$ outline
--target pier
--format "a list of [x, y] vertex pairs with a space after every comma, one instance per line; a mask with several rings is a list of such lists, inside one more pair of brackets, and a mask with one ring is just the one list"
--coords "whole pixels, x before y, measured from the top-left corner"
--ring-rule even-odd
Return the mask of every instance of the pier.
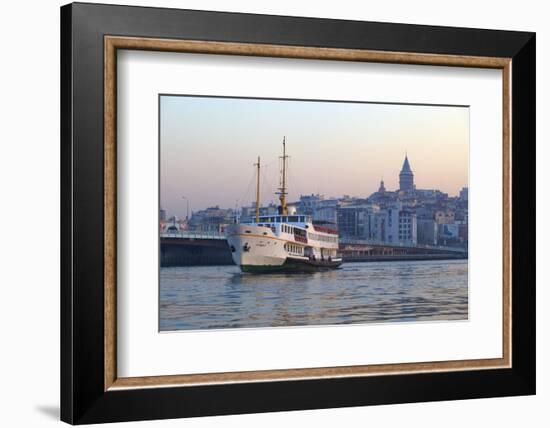
[[233, 263], [230, 250], [224, 234], [203, 232], [185, 232], [160, 233], [160, 262], [161, 266], [197, 266], [220, 265], [232, 265]]

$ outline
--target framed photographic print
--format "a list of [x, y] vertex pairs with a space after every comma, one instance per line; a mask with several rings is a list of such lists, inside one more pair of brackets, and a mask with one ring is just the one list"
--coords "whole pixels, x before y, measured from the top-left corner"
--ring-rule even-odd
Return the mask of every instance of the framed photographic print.
[[61, 318], [62, 420], [74, 424], [535, 394], [535, 35], [531, 33], [75, 3], [61, 8], [62, 248]]

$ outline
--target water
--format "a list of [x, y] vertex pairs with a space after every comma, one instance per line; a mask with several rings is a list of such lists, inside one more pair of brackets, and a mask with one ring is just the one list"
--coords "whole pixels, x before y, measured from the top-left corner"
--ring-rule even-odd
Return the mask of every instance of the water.
[[396, 322], [442, 320], [464, 320], [468, 318], [468, 269], [467, 260], [450, 260], [446, 261], [422, 261], [347, 263], [337, 270], [305, 274], [268, 274], [260, 275], [241, 273], [237, 266], [175, 267], [160, 268], [160, 331], [180, 330], [271, 327], [381, 322]]

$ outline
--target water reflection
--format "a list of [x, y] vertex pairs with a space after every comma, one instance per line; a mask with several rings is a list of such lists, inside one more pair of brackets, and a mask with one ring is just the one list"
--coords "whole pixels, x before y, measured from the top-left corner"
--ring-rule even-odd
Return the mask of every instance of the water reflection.
[[241, 273], [236, 266], [182, 267], [161, 268], [160, 299], [160, 330], [239, 328], [339, 324], [353, 323], [440, 320], [467, 320], [468, 300], [467, 275], [467, 260], [453, 261], [421, 261], [381, 263], [348, 263], [338, 270], [305, 274], [278, 274], [258, 275]]

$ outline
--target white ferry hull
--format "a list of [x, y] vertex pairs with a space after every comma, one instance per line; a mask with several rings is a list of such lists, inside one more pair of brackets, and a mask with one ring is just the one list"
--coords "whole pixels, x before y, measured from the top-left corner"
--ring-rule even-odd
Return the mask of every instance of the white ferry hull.
[[234, 263], [240, 267], [242, 271], [254, 273], [279, 272], [307, 272], [337, 268], [343, 263], [341, 258], [328, 259], [322, 260], [288, 254], [284, 247], [285, 240], [278, 238], [272, 233], [270, 228], [249, 224], [235, 224], [228, 227], [227, 231], [227, 239]]

